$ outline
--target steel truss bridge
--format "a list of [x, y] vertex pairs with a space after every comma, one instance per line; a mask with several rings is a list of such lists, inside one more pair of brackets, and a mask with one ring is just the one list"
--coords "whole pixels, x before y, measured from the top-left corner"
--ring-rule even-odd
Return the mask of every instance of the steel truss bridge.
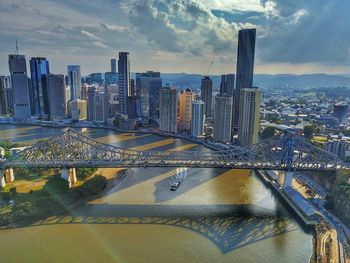
[[13, 154], [12, 157], [0, 163], [0, 169], [17, 167], [58, 168], [99, 167], [119, 167], [123, 168], [140, 167], [174, 167], [207, 168], [252, 169], [287, 170], [335, 170], [349, 167], [340, 160], [334, 155], [314, 146], [302, 138], [290, 133], [283, 134], [279, 137], [272, 138], [248, 148], [246, 147], [234, 147], [229, 150], [200, 152], [192, 151], [170, 152], [172, 151], [141, 151], [125, 149], [99, 142], [71, 129], [66, 129], [61, 135], [39, 142], [31, 146]]

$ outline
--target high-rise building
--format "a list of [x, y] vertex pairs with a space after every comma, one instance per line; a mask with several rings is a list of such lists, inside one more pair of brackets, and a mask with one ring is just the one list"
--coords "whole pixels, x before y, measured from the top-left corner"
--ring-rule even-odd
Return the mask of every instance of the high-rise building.
[[225, 95], [225, 94], [229, 96], [233, 96], [234, 94], [234, 88], [235, 82], [234, 84], [235, 79], [235, 75], [233, 74], [225, 74], [227, 75], [222, 75], [221, 78], [220, 91], [220, 95]]
[[81, 100], [77, 99], [69, 102], [69, 107], [70, 115], [73, 121], [78, 121], [85, 120], [87, 117], [87, 105], [86, 100]]
[[112, 58], [114, 59], [111, 59], [111, 73], [117, 73], [116, 59]]
[[49, 119], [55, 121], [63, 120], [66, 116], [67, 109], [66, 100], [66, 88], [65, 79], [64, 75], [53, 74], [49, 74], [48, 76], [47, 74], [47, 86], [49, 110]]
[[120, 113], [126, 115], [127, 113], [127, 97], [132, 94], [129, 93], [131, 93], [130, 88], [130, 67], [129, 52], [119, 52], [118, 69], [118, 78], [119, 90], [118, 95], [119, 99]]
[[14, 105], [14, 114], [15, 118], [21, 119], [23, 118], [27, 118], [31, 116], [30, 98], [29, 91], [29, 81], [27, 75], [26, 59], [24, 55], [13, 54], [9, 56], [9, 68], [11, 77], [11, 81], [13, 93]]
[[215, 111], [213, 121], [213, 126], [214, 131], [213, 132], [213, 136], [214, 140], [220, 142], [227, 143], [231, 142], [232, 124], [232, 107], [233, 99], [231, 96], [225, 95], [217, 95], [215, 98]]
[[241, 145], [246, 146], [251, 146], [254, 144], [258, 143], [258, 135], [260, 115], [260, 107], [261, 95], [262, 95], [260, 90], [256, 88], [248, 88], [240, 90], [240, 103], [238, 133], [238, 140]]
[[81, 74], [80, 65], [69, 65], [67, 66], [68, 76], [68, 84], [70, 87], [71, 92], [70, 90], [71, 95], [70, 100], [81, 99]]
[[202, 78], [201, 85], [201, 100], [205, 103], [204, 108], [205, 106], [205, 115], [208, 119], [208, 117], [212, 117], [212, 105], [213, 87], [213, 83], [212, 79], [208, 76], [204, 76], [206, 77]]
[[203, 135], [204, 131], [204, 124], [205, 120], [204, 109], [204, 102], [200, 101], [202, 100], [192, 101], [192, 115], [191, 128], [191, 132], [192, 136], [196, 137], [200, 137]]
[[237, 130], [238, 128], [239, 117], [240, 107], [240, 90], [244, 88], [252, 88], [253, 84], [253, 75], [254, 65], [255, 47], [256, 33], [256, 29], [244, 29], [239, 31], [238, 42], [237, 61], [236, 84], [235, 93], [234, 100], [235, 98], [234, 105], [234, 118], [233, 116], [234, 124], [234, 129]]
[[31, 107], [32, 115], [39, 116], [48, 116], [49, 114], [48, 92], [47, 89], [47, 75], [50, 74], [49, 66], [49, 62], [46, 58], [42, 57], [32, 57], [30, 61], [31, 80], [30, 93], [31, 103]]
[[178, 129], [182, 131], [189, 131], [191, 130], [192, 110], [192, 103], [194, 99], [194, 95], [193, 91], [189, 88], [181, 92], [179, 98], [179, 122]]
[[105, 75], [105, 86], [111, 85], [112, 84], [117, 85], [118, 83], [118, 73], [112, 72], [106, 72]]
[[142, 118], [146, 120], [150, 119], [154, 120], [158, 120], [159, 116], [159, 97], [160, 91], [162, 87], [162, 80], [160, 72], [148, 71], [144, 73], [136, 73], [136, 87], [137, 103], [136, 101], [137, 109], [137, 116]]
[[110, 115], [109, 114], [109, 98], [107, 93], [97, 91], [95, 87], [90, 87], [88, 91], [87, 102], [87, 117], [89, 121], [96, 122], [105, 123]]
[[177, 131], [177, 94], [176, 89], [171, 87], [168, 83], [166, 86], [161, 89], [160, 94], [160, 104], [159, 108], [160, 112], [159, 125], [160, 130], [168, 132], [171, 132], [176, 133]]
[[0, 76], [0, 115], [5, 115], [9, 114], [9, 105], [7, 93], [7, 89], [9, 89], [9, 84], [8, 77], [4, 76]]
[[348, 105], [346, 104], [335, 104], [333, 110], [333, 116], [339, 120], [339, 124], [342, 125], [347, 125], [348, 113]]

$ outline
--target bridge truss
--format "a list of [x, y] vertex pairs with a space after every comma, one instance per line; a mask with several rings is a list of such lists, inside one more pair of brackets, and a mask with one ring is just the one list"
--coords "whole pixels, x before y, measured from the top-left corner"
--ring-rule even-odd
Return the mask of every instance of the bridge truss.
[[14, 154], [11, 158], [0, 164], [0, 168], [19, 167], [37, 167], [48, 168], [55, 167], [59, 168], [80, 167], [121, 167], [125, 168], [136, 167], [168, 167], [211, 168], [250, 169], [298, 170], [336, 170], [342, 168], [347, 168], [345, 164], [332, 154], [314, 146], [302, 138], [295, 135], [287, 133], [277, 138], [272, 138], [248, 148], [238, 146], [229, 150], [200, 152], [192, 151], [171, 152], [167, 151], [141, 151], [125, 149], [115, 146], [102, 143], [88, 137], [71, 129], [66, 129], [63, 134], [37, 143], [32, 146], [25, 149]]

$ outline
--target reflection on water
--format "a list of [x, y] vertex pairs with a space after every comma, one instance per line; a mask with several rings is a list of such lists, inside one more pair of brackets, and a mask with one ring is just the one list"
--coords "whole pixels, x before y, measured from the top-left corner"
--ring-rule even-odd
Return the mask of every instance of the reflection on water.
[[[293, 217], [256, 176], [253, 172], [242, 170], [208, 169], [192, 169], [190, 174], [177, 191], [170, 191], [169, 187], [174, 171], [169, 168], [132, 168], [121, 174], [121, 177], [115, 179], [114, 184], [106, 193], [85, 205], [68, 213], [36, 222], [33, 226], [17, 229], [1, 231], [0, 244], [5, 252], [0, 254], [0, 262], [180, 262], [307, 262], [311, 254], [312, 246], [312, 236], [304, 232]], [[112, 131], [87, 129], [86, 135], [101, 141], [123, 147], [152, 150], [190, 150], [201, 151], [205, 148], [179, 139], [170, 139], [159, 136], [142, 134], [134, 136], [127, 134], [117, 134]], [[0, 140], [7, 139], [28, 144], [61, 133], [59, 129], [31, 127], [17, 127], [6, 125], [0, 125]], [[70, 244], [68, 249], [61, 242]], [[27, 255], [23, 261], [22, 253]], [[55, 257], [48, 257], [54, 253]]]

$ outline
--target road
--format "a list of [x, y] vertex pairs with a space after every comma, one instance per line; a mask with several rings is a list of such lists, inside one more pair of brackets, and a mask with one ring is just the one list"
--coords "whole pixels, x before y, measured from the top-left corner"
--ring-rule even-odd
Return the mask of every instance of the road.
[[329, 193], [321, 186], [316, 182], [304, 174], [300, 172], [295, 172], [295, 178], [305, 184], [311, 189], [318, 193], [320, 198], [312, 198], [312, 202], [315, 206], [320, 212], [323, 216], [326, 221], [337, 231], [338, 243], [340, 259], [340, 262], [346, 262], [346, 253], [343, 244], [350, 242], [350, 231], [348, 227], [343, 223], [342, 223], [340, 219], [335, 216], [324, 208], [326, 198]]

